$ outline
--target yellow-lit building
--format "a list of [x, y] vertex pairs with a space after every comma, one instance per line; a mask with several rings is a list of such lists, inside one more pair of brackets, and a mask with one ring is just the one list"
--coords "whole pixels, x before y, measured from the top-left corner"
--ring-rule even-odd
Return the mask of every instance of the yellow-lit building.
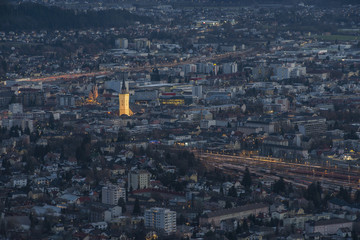
[[185, 104], [185, 100], [182, 98], [163, 98], [159, 100], [162, 105], [173, 105], [177, 106], [179, 105], [183, 105]]
[[129, 103], [129, 94], [126, 88], [125, 84], [125, 80], [123, 78], [123, 82], [121, 92], [119, 95], [119, 116], [125, 115], [129, 116], [133, 115], [133, 113], [130, 108]]

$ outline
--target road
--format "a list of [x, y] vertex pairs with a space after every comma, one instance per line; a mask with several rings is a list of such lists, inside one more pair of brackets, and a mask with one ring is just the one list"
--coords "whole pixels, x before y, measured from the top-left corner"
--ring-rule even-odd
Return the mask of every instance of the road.
[[37, 82], [49, 82], [61, 80], [71, 80], [83, 77], [93, 77], [103, 75], [107, 75], [111, 73], [112, 72], [102, 71], [96, 71], [98, 72], [80, 73], [74, 73], [64, 74], [46, 77], [38, 78], [33, 78], [28, 81]]

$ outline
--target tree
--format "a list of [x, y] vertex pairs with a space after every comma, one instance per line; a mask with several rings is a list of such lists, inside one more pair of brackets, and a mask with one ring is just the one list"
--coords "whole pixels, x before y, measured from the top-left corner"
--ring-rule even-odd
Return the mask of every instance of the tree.
[[54, 129], [55, 127], [55, 122], [54, 115], [51, 113], [50, 115], [48, 124], [51, 129]]
[[278, 193], [285, 192], [285, 183], [283, 177], [279, 177], [281, 178], [277, 181], [275, 183], [273, 187], [273, 192]]
[[121, 196], [118, 201], [118, 207], [119, 205], [122, 209], [122, 213], [125, 213], [126, 211], [126, 204], [123, 198]]
[[126, 141], [129, 139], [129, 133], [126, 131], [122, 129], [120, 129], [118, 133], [118, 135], [117, 142], [121, 142]]
[[180, 225], [184, 225], [182, 224], [186, 223], [186, 221], [185, 217], [181, 214], [180, 214], [177, 224]]
[[232, 204], [228, 199], [225, 204], [225, 209], [231, 208], [234, 206]]
[[91, 145], [90, 147], [91, 140], [91, 136], [87, 134], [88, 135], [85, 135], [81, 144], [76, 150], [76, 157], [79, 162], [83, 164], [90, 161], [90, 157]]
[[243, 220], [242, 228], [244, 232], [248, 232], [249, 231], [249, 227], [246, 219]]
[[346, 189], [341, 186], [340, 189], [340, 190], [336, 196], [338, 198], [342, 199], [347, 202], [349, 203], [350, 201], [350, 197], [349, 193]]
[[228, 196], [235, 197], [237, 197], [237, 192], [235, 187], [233, 186], [229, 189], [228, 194]]
[[133, 214], [135, 215], [139, 215], [141, 214], [141, 210], [139, 202], [139, 200], [137, 197], [134, 204]]
[[251, 184], [252, 186], [252, 181], [250, 172], [248, 168], [249, 167], [246, 167], [244, 175], [242, 180], [241, 183], [245, 188], [246, 190], [250, 190]]
[[315, 208], [317, 208], [321, 207], [322, 203], [321, 194], [322, 190], [321, 189], [320, 183], [314, 184], [316, 183], [313, 183], [309, 185], [306, 192], [306, 196], [304, 196], [314, 204]]
[[360, 203], [360, 190], [357, 190], [355, 194], [354, 202], [356, 203]]
[[224, 191], [222, 185], [220, 188], [220, 193], [223, 197], [224, 194]]

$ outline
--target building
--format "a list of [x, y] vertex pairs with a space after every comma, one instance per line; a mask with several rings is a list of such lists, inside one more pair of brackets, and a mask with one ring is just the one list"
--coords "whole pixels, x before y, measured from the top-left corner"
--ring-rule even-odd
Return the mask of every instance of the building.
[[306, 136], [322, 135], [326, 133], [327, 130], [326, 119], [321, 117], [305, 117], [293, 121], [292, 123], [294, 126], [298, 125], [299, 132]]
[[117, 205], [120, 198], [124, 199], [125, 202], [126, 196], [126, 189], [119, 186], [109, 184], [111, 185], [104, 186], [102, 189], [102, 203], [113, 205]]
[[133, 190], [149, 188], [150, 180], [150, 174], [148, 171], [144, 170], [139, 170], [137, 171], [130, 171], [128, 174], [128, 189], [129, 191]]
[[87, 206], [89, 213], [91, 223], [92, 222], [98, 222], [103, 221], [108, 222], [121, 216], [122, 214], [122, 209], [120, 206], [116, 206], [97, 202], [92, 202], [87, 205]]
[[158, 101], [158, 90], [138, 90], [140, 91], [135, 91], [134, 95], [132, 95], [132, 100], [135, 104], [140, 105], [146, 105], [153, 104], [155, 105]]
[[118, 48], [127, 49], [128, 47], [128, 39], [126, 38], [120, 38], [115, 40], [115, 44], [116, 48]]
[[133, 113], [130, 108], [129, 103], [129, 94], [126, 88], [125, 80], [123, 77], [123, 82], [121, 92], [119, 95], [119, 116], [125, 115], [129, 116], [133, 115]]
[[146, 38], [137, 38], [139, 39], [134, 39], [135, 45], [136, 50], [140, 50], [148, 48], [150, 48], [151, 42]]
[[8, 105], [11, 101], [14, 96], [15, 98], [14, 92], [9, 89], [10, 90], [5, 89], [1, 89], [0, 92], [0, 107], [7, 107]]
[[162, 93], [162, 94], [159, 99], [159, 103], [162, 105], [175, 105], [173, 106], [185, 105], [185, 97], [181, 95], [177, 95], [176, 93]]
[[201, 21], [196, 21], [196, 27], [205, 27], [205, 28], [207, 27], [220, 26], [220, 22], [219, 21], [207, 20], [199, 20]]
[[21, 187], [26, 187], [27, 183], [27, 178], [22, 176], [15, 176], [17, 177], [13, 177], [11, 183], [12, 181], [12, 187], [23, 188]]
[[220, 210], [208, 213], [200, 218], [200, 225], [212, 224], [212, 225], [216, 226], [220, 226], [221, 221], [227, 220], [230, 219], [243, 219], [248, 217], [251, 215], [257, 216], [261, 214], [267, 215], [269, 212], [269, 206], [266, 204], [261, 203], [257, 203], [255, 204], [248, 204], [240, 207], [225, 209]]
[[203, 93], [202, 86], [200, 85], [196, 86], [193, 86], [192, 89], [192, 96], [194, 97], [198, 97], [196, 98], [202, 99], [203, 97]]
[[227, 63], [223, 64], [223, 73], [226, 74], [230, 74], [237, 73], [238, 69], [237, 63], [233, 62], [234, 63]]
[[23, 107], [21, 103], [13, 103], [9, 105], [9, 111], [13, 114], [19, 114], [23, 113]]
[[204, 73], [208, 74], [212, 72], [214, 67], [214, 64], [212, 63], [197, 63], [196, 66], [197, 73]]
[[187, 64], [182, 66], [182, 70], [183, 70], [185, 75], [188, 75], [189, 73], [193, 73], [197, 72], [197, 65], [195, 64]]
[[290, 63], [288, 64], [284, 64], [274, 69], [275, 75], [275, 76], [270, 77], [274, 80], [282, 80], [287, 79], [300, 77], [306, 75], [306, 67], [304, 67], [297, 65], [294, 63]]
[[258, 120], [260, 121], [250, 120], [243, 124], [243, 126], [248, 127], [258, 128], [262, 128], [263, 131], [270, 134], [275, 132], [275, 123], [271, 121], [263, 120], [265, 121]]
[[43, 91], [38, 89], [27, 88], [23, 88], [18, 90], [18, 99], [17, 101], [21, 103], [24, 107], [28, 107], [43, 106], [45, 102], [45, 95]]
[[150, 209], [145, 210], [144, 220], [145, 222], [145, 227], [164, 231], [165, 233], [170, 234], [176, 232], [176, 212], [165, 208], [159, 208], [155, 207]]
[[322, 220], [315, 222], [316, 221], [311, 221], [305, 224], [305, 229], [306, 233], [322, 233], [320, 234], [325, 235], [336, 234], [340, 228], [348, 228], [351, 232], [353, 228], [353, 222], [350, 221], [345, 219], [330, 219], [328, 220]]
[[75, 97], [73, 95], [69, 94], [60, 94], [56, 96], [57, 100], [57, 105], [60, 107], [71, 107], [75, 106]]

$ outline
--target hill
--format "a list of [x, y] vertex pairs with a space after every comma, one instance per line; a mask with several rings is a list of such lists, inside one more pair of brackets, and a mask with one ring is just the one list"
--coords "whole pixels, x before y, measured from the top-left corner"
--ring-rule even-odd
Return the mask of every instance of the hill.
[[125, 10], [110, 10], [98, 11], [76, 12], [72, 10], [67, 10], [56, 7], [49, 7], [33, 3], [24, 3], [17, 5], [8, 4], [4, 3], [0, 3], [0, 31], [31, 30], [38, 30], [43, 29], [47, 30], [62, 29], [74, 29], [93, 28], [116, 27], [125, 26], [136, 21], [144, 23], [151, 23], [152, 19], [148, 17], [139, 16], [131, 13]]

